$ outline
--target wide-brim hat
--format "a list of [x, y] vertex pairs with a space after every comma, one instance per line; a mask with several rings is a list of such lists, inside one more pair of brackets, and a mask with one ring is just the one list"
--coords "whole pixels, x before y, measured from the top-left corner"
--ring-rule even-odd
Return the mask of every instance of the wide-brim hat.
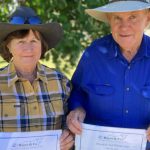
[[[8, 35], [9, 34], [13, 32], [18, 30], [31, 29], [39, 31], [41, 33], [48, 45], [48, 48], [54, 48], [61, 39], [63, 35], [63, 31], [62, 28], [59, 23], [55, 22], [47, 23], [43, 24], [45, 23], [29, 24], [31, 23], [17, 24], [11, 23], [11, 21], [7, 23], [0, 22], [0, 45], [3, 42]], [[37, 15], [32, 8], [24, 6], [19, 6], [15, 11], [10, 17], [10, 21], [12, 17], [23, 17], [28, 19], [28, 18], [37, 16]]]
[[97, 8], [91, 9], [86, 9], [85, 12], [96, 19], [101, 21], [104, 22], [108, 22], [107, 15], [106, 15], [107, 13], [118, 12], [126, 12], [142, 10], [150, 8], [150, 4], [149, 0], [109, 0], [109, 3], [103, 6]]

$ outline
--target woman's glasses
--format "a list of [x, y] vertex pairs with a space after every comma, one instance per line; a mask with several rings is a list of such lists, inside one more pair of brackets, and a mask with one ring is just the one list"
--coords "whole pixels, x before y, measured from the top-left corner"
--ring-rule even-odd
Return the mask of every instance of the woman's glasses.
[[42, 23], [41, 19], [37, 16], [27, 17], [17, 16], [13, 16], [15, 17], [10, 18], [10, 23], [13, 24], [41, 24]]

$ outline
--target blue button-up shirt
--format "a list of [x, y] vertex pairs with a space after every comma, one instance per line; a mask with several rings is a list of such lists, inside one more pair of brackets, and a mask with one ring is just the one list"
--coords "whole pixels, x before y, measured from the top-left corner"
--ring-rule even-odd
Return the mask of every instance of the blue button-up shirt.
[[86, 114], [85, 123], [99, 125], [119, 127], [140, 128], [147, 128], [150, 123], [150, 37], [143, 35], [142, 43], [137, 53], [130, 63], [126, 60], [122, 54], [118, 44], [114, 40], [111, 34], [102, 38], [94, 41], [84, 52], [75, 72], [73, 76], [72, 81], [74, 87], [70, 97], [69, 104], [71, 109], [82, 106], [86, 110]]

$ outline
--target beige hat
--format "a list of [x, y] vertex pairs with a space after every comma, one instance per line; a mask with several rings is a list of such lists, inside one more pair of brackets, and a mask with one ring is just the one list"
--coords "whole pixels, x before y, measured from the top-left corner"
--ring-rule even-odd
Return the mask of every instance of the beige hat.
[[150, 0], [109, 0], [109, 3], [103, 6], [93, 9], [86, 9], [85, 12], [96, 19], [104, 22], [108, 22], [107, 18], [106, 13], [117, 12], [125, 12], [141, 10], [150, 8]]

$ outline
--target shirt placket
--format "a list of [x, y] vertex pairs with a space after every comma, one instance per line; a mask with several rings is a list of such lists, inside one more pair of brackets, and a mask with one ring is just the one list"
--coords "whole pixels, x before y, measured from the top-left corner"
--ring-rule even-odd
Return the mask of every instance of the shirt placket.
[[128, 64], [126, 66], [124, 77], [124, 98], [123, 113], [123, 126], [127, 126], [129, 118], [128, 118], [130, 115], [130, 105], [132, 89], [131, 82], [132, 78], [131, 80], [132, 75], [131, 77], [132, 71], [131, 73], [132, 69], [132, 63]]
[[37, 81], [33, 83], [33, 85], [31, 85], [31, 83], [29, 81], [25, 81], [24, 83], [25, 91], [27, 97], [26, 108], [26, 116], [28, 120], [27, 123], [27, 125], [30, 131], [32, 131], [37, 130], [35, 131], [41, 130], [40, 112], [40, 109], [36, 94], [37, 93], [37, 89], [36, 87]]

